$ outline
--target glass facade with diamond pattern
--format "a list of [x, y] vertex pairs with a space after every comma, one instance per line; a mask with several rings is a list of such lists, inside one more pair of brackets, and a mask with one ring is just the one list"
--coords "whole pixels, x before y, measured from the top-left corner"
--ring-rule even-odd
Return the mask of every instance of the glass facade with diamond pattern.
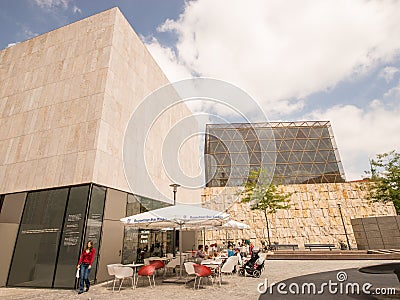
[[345, 181], [344, 173], [329, 121], [305, 121], [303, 122], [283, 122], [220, 124], [208, 124], [206, 130], [205, 148], [206, 180], [206, 187], [237, 186], [244, 185], [251, 169], [262, 169], [272, 174], [276, 183], [282, 184], [332, 183]]

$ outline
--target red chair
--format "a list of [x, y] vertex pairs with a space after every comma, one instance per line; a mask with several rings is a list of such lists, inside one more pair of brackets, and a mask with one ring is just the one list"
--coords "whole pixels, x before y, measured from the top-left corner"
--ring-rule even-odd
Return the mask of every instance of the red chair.
[[151, 277], [153, 278], [153, 284], [155, 288], [155, 282], [154, 278], [155, 266], [151, 264], [150, 265], [146, 265], [141, 267], [138, 272], [138, 274], [135, 285], [136, 287], [138, 283], [139, 276], [144, 276], [148, 277], [150, 285], [151, 289], [152, 288]]
[[163, 261], [159, 260], [153, 260], [155, 261], [150, 261], [150, 265], [153, 265], [155, 268], [155, 270], [164, 269], [164, 276], [165, 274], [165, 263]]
[[197, 264], [194, 264], [194, 268], [196, 276], [194, 285], [194, 289], [196, 284], [196, 279], [199, 278], [198, 287], [198, 288], [200, 287], [200, 283], [202, 278], [205, 277], [211, 278], [212, 285], [214, 286], [213, 278], [212, 275], [212, 271], [209, 267]]

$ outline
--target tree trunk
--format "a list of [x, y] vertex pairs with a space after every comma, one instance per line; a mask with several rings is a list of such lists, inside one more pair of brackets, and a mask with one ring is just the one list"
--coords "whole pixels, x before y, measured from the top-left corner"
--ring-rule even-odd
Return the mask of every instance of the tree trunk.
[[268, 244], [268, 248], [269, 250], [271, 246], [270, 235], [269, 228], [269, 224], [266, 210], [264, 210], [264, 213], [266, 221], [267, 235]]

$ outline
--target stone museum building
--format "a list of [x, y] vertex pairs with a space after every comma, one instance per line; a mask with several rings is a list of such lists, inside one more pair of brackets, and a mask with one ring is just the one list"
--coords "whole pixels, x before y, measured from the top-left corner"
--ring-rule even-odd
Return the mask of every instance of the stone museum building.
[[[138, 142], [138, 147], [145, 147], [145, 157], [132, 156], [131, 162], [146, 161], [146, 169], [135, 167], [135, 180], [127, 182], [123, 165], [123, 147], [125, 131], [132, 114], [145, 97], [169, 82], [148, 51], [117, 7], [6, 48], [0, 52], [0, 286], [18, 287], [73, 288], [75, 284], [75, 268], [80, 254], [87, 240], [92, 240], [97, 251], [91, 277], [96, 282], [108, 281], [107, 263], [126, 263], [172, 251], [172, 233], [122, 227], [120, 218], [173, 204], [170, 179], [164, 170], [160, 150], [164, 138], [175, 124], [192, 113], [183, 102], [171, 108], [159, 117], [144, 146]], [[369, 216], [396, 215], [392, 204], [371, 204], [367, 201], [368, 191], [365, 182], [346, 182], [330, 122], [275, 122], [255, 124], [211, 124], [206, 127], [205, 154], [214, 160], [206, 160], [206, 187], [197, 190], [179, 187], [178, 202], [196, 202], [210, 208], [230, 213], [232, 219], [249, 224], [251, 229], [228, 233], [211, 230], [201, 237], [187, 231], [184, 236], [184, 250], [195, 247], [205, 239], [207, 243], [246, 238], [259, 245], [266, 235], [266, 224], [260, 212], [251, 210], [236, 197], [251, 169], [263, 168], [273, 171], [280, 180], [279, 191], [291, 193], [291, 209], [279, 211], [270, 218], [271, 239], [279, 243], [297, 243], [301, 249], [305, 243], [336, 243], [345, 239], [344, 230], [345, 225], [353, 248], [357, 247], [350, 220]], [[179, 152], [182, 169], [198, 174], [201, 145], [194, 138]], [[142, 183], [143, 172], [150, 174], [156, 189]], [[133, 139], [147, 135], [138, 122]], [[198, 123], [185, 124], [197, 129]]]
[[[156, 154], [163, 138], [174, 122], [191, 113], [184, 104], [172, 108], [159, 119], [158, 132], [149, 139], [148, 155], [153, 159], [147, 161], [147, 170], [135, 170], [139, 177], [142, 172], [150, 172], [158, 190], [168, 197], [163, 198], [145, 185], [135, 184], [129, 187], [124, 175], [122, 156], [123, 137], [130, 117], [135, 108], [148, 94], [169, 82], [118, 8], [114, 8], [15, 45], [0, 51], [0, 237], [0, 286], [21, 286], [65, 288], [73, 288], [75, 268], [84, 243], [91, 238], [98, 253], [92, 272], [92, 278], [99, 282], [108, 278], [106, 265], [111, 263], [137, 260], [137, 248], [148, 250], [146, 256], [161, 251], [160, 242], [168, 246], [164, 251], [172, 251], [172, 233], [156, 233], [151, 231], [131, 230], [126, 235], [119, 219], [126, 216], [172, 204], [171, 180], [160, 170], [161, 160]], [[191, 158], [199, 154], [198, 144], [181, 153], [186, 169], [197, 168], [199, 163]], [[200, 192], [179, 188], [179, 199], [200, 199]]]

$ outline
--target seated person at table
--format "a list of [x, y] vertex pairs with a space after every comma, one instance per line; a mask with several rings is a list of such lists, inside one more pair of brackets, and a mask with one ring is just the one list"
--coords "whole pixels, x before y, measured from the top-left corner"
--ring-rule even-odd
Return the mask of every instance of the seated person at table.
[[205, 245], [204, 252], [204, 253], [208, 258], [210, 255], [209, 250], [209, 246], [207, 245]]
[[200, 261], [206, 258], [206, 256], [204, 252], [203, 251], [203, 245], [199, 245], [198, 247], [198, 251], [196, 253], [196, 257], [195, 255], [196, 260]]
[[215, 259], [220, 258], [221, 258], [221, 254], [218, 252], [214, 252], [214, 257]]
[[228, 251], [228, 257], [230, 257], [235, 255], [235, 252], [233, 251], [233, 247], [234, 246], [230, 245]]

